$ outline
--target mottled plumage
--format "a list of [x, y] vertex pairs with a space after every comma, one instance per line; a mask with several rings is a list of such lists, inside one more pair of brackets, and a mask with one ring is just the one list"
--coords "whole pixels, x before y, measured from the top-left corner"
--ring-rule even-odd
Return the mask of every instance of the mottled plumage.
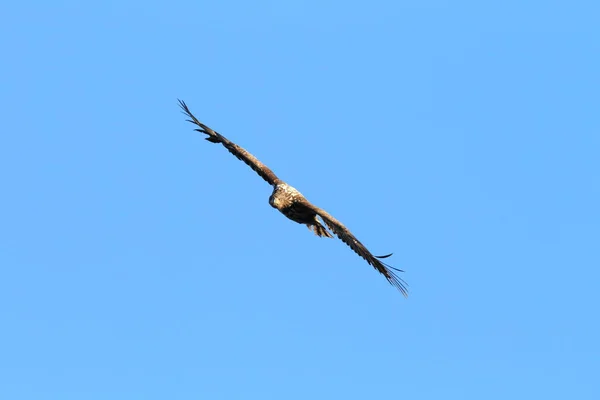
[[[269, 200], [270, 205], [278, 210], [288, 218], [300, 224], [304, 224], [317, 235], [321, 237], [333, 237], [325, 227], [326, 226], [340, 239], [345, 243], [356, 253], [387, 278], [389, 282], [401, 291], [402, 295], [407, 296], [406, 284], [394, 271], [403, 272], [384, 263], [379, 259], [388, 258], [391, 254], [383, 256], [375, 256], [340, 222], [324, 210], [310, 203], [300, 192], [277, 177], [273, 172], [250, 153], [202, 123], [194, 116], [183, 100], [178, 101], [184, 113], [189, 117], [188, 121], [198, 126], [195, 130], [208, 135], [205, 139], [213, 143], [220, 143], [231, 153], [249, 166], [274, 188]], [[319, 217], [324, 222], [325, 226], [319, 221]]]

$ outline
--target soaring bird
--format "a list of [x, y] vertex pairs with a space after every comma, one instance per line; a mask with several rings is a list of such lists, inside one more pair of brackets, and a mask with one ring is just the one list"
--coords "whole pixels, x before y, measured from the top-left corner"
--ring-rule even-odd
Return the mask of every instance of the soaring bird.
[[198, 126], [195, 130], [207, 135], [205, 139], [212, 143], [220, 143], [231, 153], [250, 167], [261, 177], [274, 188], [269, 200], [270, 205], [275, 208], [292, 221], [305, 225], [319, 237], [333, 238], [333, 236], [319, 220], [318, 216], [330, 230], [356, 253], [365, 260], [385, 277], [389, 283], [396, 287], [404, 296], [408, 295], [406, 284], [395, 272], [404, 272], [379, 261], [392, 255], [375, 256], [339, 221], [327, 212], [311, 203], [297, 190], [276, 176], [273, 171], [263, 164], [254, 156], [244, 149], [202, 123], [193, 115], [184, 101], [178, 100], [183, 113], [189, 117], [188, 121]]

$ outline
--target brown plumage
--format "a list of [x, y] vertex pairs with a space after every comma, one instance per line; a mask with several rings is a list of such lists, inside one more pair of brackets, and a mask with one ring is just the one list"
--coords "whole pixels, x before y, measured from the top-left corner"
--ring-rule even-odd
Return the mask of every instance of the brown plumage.
[[340, 222], [324, 210], [310, 203], [300, 192], [277, 177], [273, 172], [250, 153], [202, 123], [192, 114], [184, 101], [179, 100], [179, 104], [185, 114], [189, 117], [188, 121], [198, 126], [195, 130], [208, 135], [205, 139], [213, 143], [220, 143], [231, 153], [249, 166], [274, 188], [269, 200], [270, 205], [278, 210], [288, 218], [300, 224], [304, 224], [318, 236], [332, 238], [332, 235], [319, 220], [318, 216], [330, 230], [356, 253], [382, 274], [394, 286], [405, 296], [408, 294], [406, 284], [394, 271], [403, 272], [384, 263], [380, 259], [386, 258], [392, 255], [375, 256]]

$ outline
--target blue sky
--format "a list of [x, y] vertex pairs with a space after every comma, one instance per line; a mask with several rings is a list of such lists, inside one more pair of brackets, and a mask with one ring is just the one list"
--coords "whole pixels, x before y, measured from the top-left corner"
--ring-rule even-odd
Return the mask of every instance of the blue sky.
[[[0, 399], [363, 399], [374, 398], [451, 399], [600, 399], [599, 295], [600, 189], [600, 77], [599, 6], [591, 2], [518, 2], [432, 1], [410, 2], [222, 1], [120, 2], [30, 1], [3, 5], [0, 32], [2, 51], [0, 178], [3, 189], [0, 199]], [[389, 263], [404, 270], [411, 294], [406, 300], [339, 240], [319, 239], [269, 206], [270, 187], [221, 147], [202, 140], [178, 110], [176, 98], [184, 99], [199, 119], [247, 149], [310, 199], [346, 224], [375, 254], [395, 253]]]

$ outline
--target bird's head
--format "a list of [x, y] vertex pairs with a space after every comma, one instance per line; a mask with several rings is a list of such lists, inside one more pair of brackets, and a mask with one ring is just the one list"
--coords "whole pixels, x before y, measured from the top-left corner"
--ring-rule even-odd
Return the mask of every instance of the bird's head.
[[275, 191], [274, 191], [269, 198], [269, 204], [274, 208], [278, 209], [280, 204], [279, 198], [276, 196], [275, 195]]

